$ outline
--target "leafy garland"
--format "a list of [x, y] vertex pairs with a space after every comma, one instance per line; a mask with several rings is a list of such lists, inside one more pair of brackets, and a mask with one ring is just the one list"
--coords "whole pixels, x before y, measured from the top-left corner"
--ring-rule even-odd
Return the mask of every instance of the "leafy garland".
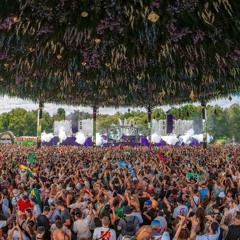
[[170, 1], [158, 0], [134, 0], [130, 1], [112, 0], [99, 0], [95, 1], [77, 0], [31, 0], [17, 1], [1, 0], [0, 8], [0, 93], [25, 98], [30, 98], [36, 101], [40, 98], [48, 102], [90, 105], [96, 104], [109, 105], [130, 105], [141, 106], [150, 104], [155, 105], [215, 98], [239, 91], [240, 79], [240, 7], [237, 1], [221, 0], [191, 0], [187, 1], [181, 0]]

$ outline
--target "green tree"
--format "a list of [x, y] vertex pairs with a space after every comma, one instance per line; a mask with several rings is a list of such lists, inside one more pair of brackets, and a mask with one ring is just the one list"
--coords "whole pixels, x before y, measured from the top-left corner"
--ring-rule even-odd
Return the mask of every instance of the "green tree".
[[100, 130], [105, 128], [109, 128], [113, 125], [118, 125], [118, 118], [119, 120], [118, 116], [114, 115], [98, 115], [97, 118], [97, 129]]
[[236, 140], [236, 141], [240, 142], [240, 109], [240, 105], [238, 104], [234, 104], [230, 106], [231, 107], [227, 109], [229, 125], [228, 125], [230, 129], [230, 137], [234, 136]]
[[58, 108], [57, 110], [57, 114], [63, 116], [65, 116], [66, 113], [64, 109], [62, 108]]
[[8, 113], [4, 113], [0, 115], [0, 132], [8, 131], [9, 130], [10, 118], [10, 114]]
[[230, 137], [231, 135], [229, 125], [229, 120], [227, 111], [225, 111], [219, 106], [208, 106], [207, 109], [207, 127], [208, 131], [215, 141], [219, 139], [225, 139]]
[[166, 115], [164, 111], [160, 108], [161, 109], [154, 109], [152, 113], [152, 118], [155, 119], [159, 121], [159, 120], [167, 118], [166, 117]]
[[24, 123], [24, 128], [23, 135], [28, 136], [36, 136], [37, 134], [37, 111], [31, 111], [30, 113], [30, 111], [25, 114]]
[[19, 136], [23, 135], [24, 131], [24, 124], [25, 116], [27, 112], [25, 109], [19, 108], [15, 108], [9, 112], [10, 121], [9, 122], [8, 130], [13, 132], [14, 135]]

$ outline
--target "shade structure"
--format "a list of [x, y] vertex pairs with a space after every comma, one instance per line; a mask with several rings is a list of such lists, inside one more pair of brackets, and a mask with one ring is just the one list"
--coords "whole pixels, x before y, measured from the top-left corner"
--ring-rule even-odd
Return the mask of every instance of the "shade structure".
[[200, 1], [140, 0], [125, 1], [109, 0], [95, 1], [73, 0], [63, 1], [29, 0], [22, 1], [10, 0], [1, 0], [0, 5], [0, 93], [31, 99], [35, 101], [53, 102], [80, 105], [94, 106], [98, 105], [113, 106], [142, 106], [166, 104], [207, 100], [238, 92], [240, 81], [239, 75], [240, 45], [240, 6], [237, 1], [223, 0]]

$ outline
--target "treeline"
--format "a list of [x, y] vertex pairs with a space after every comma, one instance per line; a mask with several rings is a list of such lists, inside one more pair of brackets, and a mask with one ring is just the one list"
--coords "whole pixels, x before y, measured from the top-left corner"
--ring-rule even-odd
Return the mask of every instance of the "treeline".
[[[214, 140], [220, 139], [221, 140], [231, 141], [233, 135], [237, 142], [240, 142], [240, 104], [234, 104], [227, 108], [224, 109], [219, 106], [207, 106], [207, 124], [208, 132], [213, 136]], [[27, 111], [21, 108], [16, 108], [7, 113], [0, 114], [0, 132], [8, 131], [12, 131], [15, 136], [36, 136], [37, 116], [37, 111]], [[98, 114], [97, 119], [97, 127], [98, 131], [104, 128], [108, 128], [114, 125], [118, 125], [120, 119], [134, 122], [136, 126], [143, 128], [147, 128], [147, 112], [139, 111], [133, 111], [129, 110], [123, 114], [118, 112], [114, 115]], [[201, 106], [186, 105], [179, 108], [173, 107], [166, 113], [161, 109], [155, 109], [152, 114], [152, 118], [157, 120], [166, 119], [166, 114], [173, 114], [175, 119], [191, 120], [194, 119], [200, 122], [201, 118]], [[43, 118], [41, 119], [42, 129], [48, 132], [53, 132], [53, 125], [54, 121], [64, 120], [66, 118], [64, 109], [58, 108], [57, 113], [52, 116], [47, 112], [43, 112]], [[92, 118], [91, 114], [83, 112], [76, 112], [80, 115], [78, 119], [83, 119]]]

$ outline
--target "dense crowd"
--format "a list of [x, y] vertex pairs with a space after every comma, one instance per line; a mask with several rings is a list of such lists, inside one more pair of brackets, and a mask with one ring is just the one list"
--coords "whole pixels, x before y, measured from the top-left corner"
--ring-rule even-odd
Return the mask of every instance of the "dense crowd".
[[[86, 147], [43, 147], [37, 150], [33, 147], [13, 145], [0, 145], [0, 239], [19, 240], [49, 239], [58, 240], [84, 240], [89, 239], [100, 240], [131, 239], [144, 240], [153, 239], [168, 240], [172, 239], [177, 240], [235, 240], [240, 239], [240, 146], [236, 145], [216, 146], [212, 145], [207, 148], [185, 146], [177, 147], [165, 146], [160, 148], [152, 147], [110, 147], [106, 148]], [[29, 163], [29, 156], [35, 152], [34, 160]]]

